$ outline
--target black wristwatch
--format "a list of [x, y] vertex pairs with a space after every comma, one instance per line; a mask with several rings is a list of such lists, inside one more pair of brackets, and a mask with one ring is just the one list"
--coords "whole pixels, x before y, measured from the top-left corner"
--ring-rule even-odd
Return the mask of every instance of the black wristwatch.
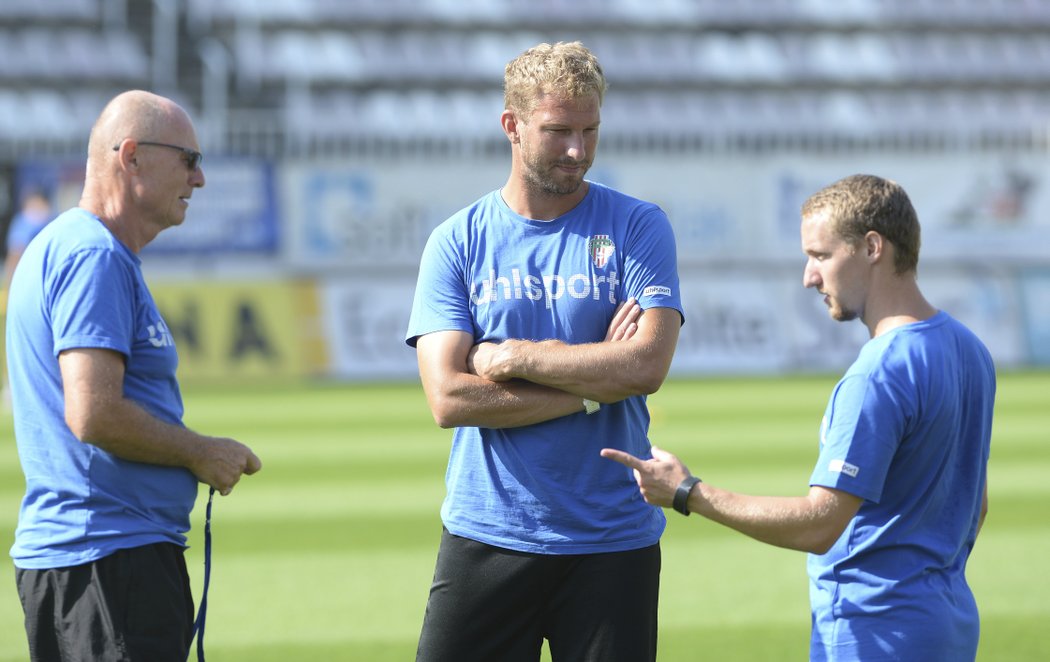
[[673, 500], [673, 509], [685, 516], [690, 515], [688, 504], [688, 499], [692, 489], [697, 483], [702, 482], [701, 479], [695, 476], [689, 476], [680, 483], [676, 490]]

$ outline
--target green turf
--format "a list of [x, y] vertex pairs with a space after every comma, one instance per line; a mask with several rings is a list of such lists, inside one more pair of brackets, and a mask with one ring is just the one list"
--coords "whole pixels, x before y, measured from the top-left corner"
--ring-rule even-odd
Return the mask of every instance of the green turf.
[[[212, 662], [273, 662], [295, 659], [378, 662], [412, 660], [440, 532], [438, 517], [450, 433], [434, 426], [418, 384], [366, 385], [186, 387], [187, 424], [202, 431], [248, 442], [263, 459], [264, 471], [244, 480], [230, 497], [217, 499], [213, 517], [215, 554], [206, 648]], [[694, 516], [687, 519], [672, 513], [664, 540], [660, 659], [670, 662], [704, 659], [747, 662], [806, 659], [809, 623], [804, 554], [768, 547]], [[1001, 375], [990, 478], [991, 511], [968, 572], [983, 614], [980, 660], [992, 662], [1050, 659], [1050, 575], [1042, 569], [1050, 553], [1050, 522], [1045, 513], [1050, 497], [1050, 372]], [[725, 488], [762, 494], [803, 494], [817, 447], [816, 432], [834, 376], [673, 380], [651, 399], [654, 443], [682, 456], [698, 475]], [[7, 416], [0, 415], [0, 546], [9, 549], [23, 485]], [[7, 573], [7, 588], [0, 590], [0, 661], [24, 661], [26, 653], [12, 571]], [[201, 587], [203, 499], [195, 512], [189, 559], [196, 592]]]

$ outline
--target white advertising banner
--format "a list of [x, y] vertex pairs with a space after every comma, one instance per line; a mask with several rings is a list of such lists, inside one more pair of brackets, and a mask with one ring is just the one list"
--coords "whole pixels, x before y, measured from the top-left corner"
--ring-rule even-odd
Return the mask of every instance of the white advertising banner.
[[372, 274], [364, 274], [350, 278], [329, 279], [318, 285], [320, 291], [322, 327], [327, 341], [331, 377], [356, 380], [408, 378], [417, 375], [416, 351], [403, 342], [408, 325], [415, 284], [415, 273], [408, 277], [384, 277]]
[[1002, 367], [1021, 365], [1029, 360], [1023, 309], [1016, 277], [1007, 270], [977, 266], [964, 268], [920, 269], [919, 285], [927, 299], [965, 324], [988, 346], [996, 363]]
[[[801, 270], [783, 268], [755, 274], [742, 270], [683, 269], [681, 281], [686, 319], [671, 368], [672, 375], [810, 373], [842, 372], [854, 359], [868, 337], [867, 329], [860, 321], [836, 322], [829, 317], [822, 295], [801, 286]], [[331, 364], [330, 377], [354, 380], [416, 378], [417, 370], [415, 351], [404, 343], [415, 285], [414, 275], [396, 277], [364, 273], [354, 276], [329, 279], [319, 284], [322, 322]], [[980, 269], [943, 269], [922, 276], [923, 289], [933, 303], [969, 326], [986, 343], [999, 367], [1022, 364], [1030, 358], [1031, 319], [1026, 324], [1011, 276]], [[1040, 282], [1039, 296], [1050, 296], [1050, 277]]]
[[751, 274], [745, 269], [723, 270], [683, 269], [681, 277], [686, 323], [682, 329], [672, 369], [676, 374], [765, 374], [783, 372], [817, 372], [835, 370], [850, 362], [865, 339], [864, 326], [837, 324], [829, 319], [820, 296], [801, 287], [800, 271], [781, 268]]
[[[814, 191], [846, 175], [863, 172], [895, 179], [909, 192], [923, 226], [923, 259], [929, 261], [958, 260], [992, 262], [1005, 259], [1050, 260], [1050, 161], [1035, 155], [944, 155], [756, 156], [622, 155], [599, 156], [588, 177], [662, 206], [674, 225], [682, 265], [796, 259], [800, 256], [798, 229], [800, 204]], [[284, 257], [297, 268], [324, 270], [359, 265], [414, 265], [432, 228], [456, 211], [504, 183], [509, 166], [509, 156], [455, 157], [426, 160], [420, 158], [290, 164], [283, 169]]]
[[[867, 336], [862, 324], [830, 321], [819, 296], [801, 286], [803, 258], [798, 242], [799, 208], [806, 197], [831, 181], [863, 171], [895, 179], [909, 191], [924, 229], [919, 281], [932, 302], [968, 324], [984, 340], [1001, 366], [1047, 363], [1048, 317], [1031, 306], [1046, 304], [1047, 279], [1024, 274], [1050, 267], [1050, 162], [1031, 155], [874, 155], [832, 157], [635, 155], [602, 156], [589, 177], [663, 206], [675, 227], [687, 320], [672, 369], [677, 374], [748, 373], [837, 371], [848, 365]], [[432, 229], [451, 214], [504, 182], [510, 157], [497, 155], [477, 158], [381, 160], [291, 164], [282, 171], [283, 262], [298, 273], [315, 274], [322, 286], [334, 376], [355, 378], [415, 376], [415, 353], [403, 344], [420, 253]]]
[[1020, 279], [1022, 302], [1021, 306], [1028, 352], [1026, 362], [1050, 367], [1050, 269], [1023, 272]]
[[353, 267], [401, 265], [415, 269], [427, 238], [434, 227], [454, 212], [485, 193], [502, 185], [506, 177], [494, 162], [380, 161], [361, 163], [338, 163], [290, 165], [284, 169], [284, 216], [287, 221], [284, 255], [287, 262], [297, 269], [322, 272]]
[[922, 261], [958, 260], [999, 261], [1005, 259], [1050, 261], [1050, 164], [1044, 155], [1000, 153], [927, 155], [873, 154], [836, 157], [776, 157], [765, 162], [761, 176], [750, 181], [765, 180], [767, 186], [771, 181], [778, 197], [776, 226], [783, 246], [798, 247], [799, 210], [806, 197], [833, 181], [854, 173], [873, 174], [894, 180], [906, 189], [918, 214], [923, 230]]

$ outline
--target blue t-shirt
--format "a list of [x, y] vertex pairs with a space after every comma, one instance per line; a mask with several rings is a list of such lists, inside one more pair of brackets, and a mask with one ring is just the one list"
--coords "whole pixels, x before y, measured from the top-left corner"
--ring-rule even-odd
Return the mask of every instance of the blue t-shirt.
[[7, 322], [7, 351], [17, 447], [27, 486], [11, 553], [17, 567], [32, 569], [63, 567], [94, 561], [120, 549], [161, 542], [183, 545], [197, 491], [197, 480], [188, 469], [129, 462], [76, 438], [65, 424], [62, 380], [57, 357], [64, 349], [99, 348], [120, 352], [125, 359], [124, 395], [164, 422], [181, 425], [183, 406], [175, 375], [178, 359], [174, 343], [144, 282], [138, 257], [120, 242], [96, 217], [76, 207], [49, 223], [25, 251], [16, 269], [9, 296]]
[[[420, 335], [453, 329], [471, 334], [477, 344], [484, 341], [557, 339], [574, 344], [603, 341], [617, 304], [633, 296], [643, 308], [668, 307], [681, 311], [675, 244], [669, 221], [660, 208], [591, 182], [586, 198], [570, 212], [552, 221], [534, 221], [513, 213], [496, 190], [442, 223], [431, 235], [423, 254], [406, 342], [413, 346]], [[614, 447], [642, 457], [651, 457], [648, 435], [649, 416], [644, 395], [603, 406], [595, 415], [580, 413], [529, 426], [503, 429], [464, 427], [455, 429], [446, 477], [447, 494], [440, 513], [447, 529], [453, 534], [512, 550], [550, 554], [600, 553], [641, 548], [657, 543], [666, 523], [661, 510], [643, 502], [629, 469], [599, 457], [602, 447]]]
[[910, 660], [926, 662], [972, 660], [976, 654], [979, 626], [976, 604], [965, 577], [965, 565], [976, 538], [989, 454], [995, 387], [994, 365], [986, 348], [971, 331], [942, 311], [928, 320], [902, 326], [868, 341], [831, 396], [822, 424], [820, 454], [809, 483], [849, 492], [864, 499], [858, 513], [826, 555], [809, 555], [810, 594], [813, 613], [811, 660]]

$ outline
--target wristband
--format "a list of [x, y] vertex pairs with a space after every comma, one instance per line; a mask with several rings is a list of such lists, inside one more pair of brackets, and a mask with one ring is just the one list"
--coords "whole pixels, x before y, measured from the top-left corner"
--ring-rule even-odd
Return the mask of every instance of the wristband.
[[692, 489], [697, 483], [702, 482], [701, 479], [695, 476], [689, 476], [680, 483], [676, 490], [673, 500], [673, 509], [685, 516], [690, 515], [688, 504], [688, 499]]
[[586, 414], [589, 415], [596, 413], [600, 410], [600, 403], [596, 401], [584, 398], [583, 401], [583, 405], [585, 409]]

